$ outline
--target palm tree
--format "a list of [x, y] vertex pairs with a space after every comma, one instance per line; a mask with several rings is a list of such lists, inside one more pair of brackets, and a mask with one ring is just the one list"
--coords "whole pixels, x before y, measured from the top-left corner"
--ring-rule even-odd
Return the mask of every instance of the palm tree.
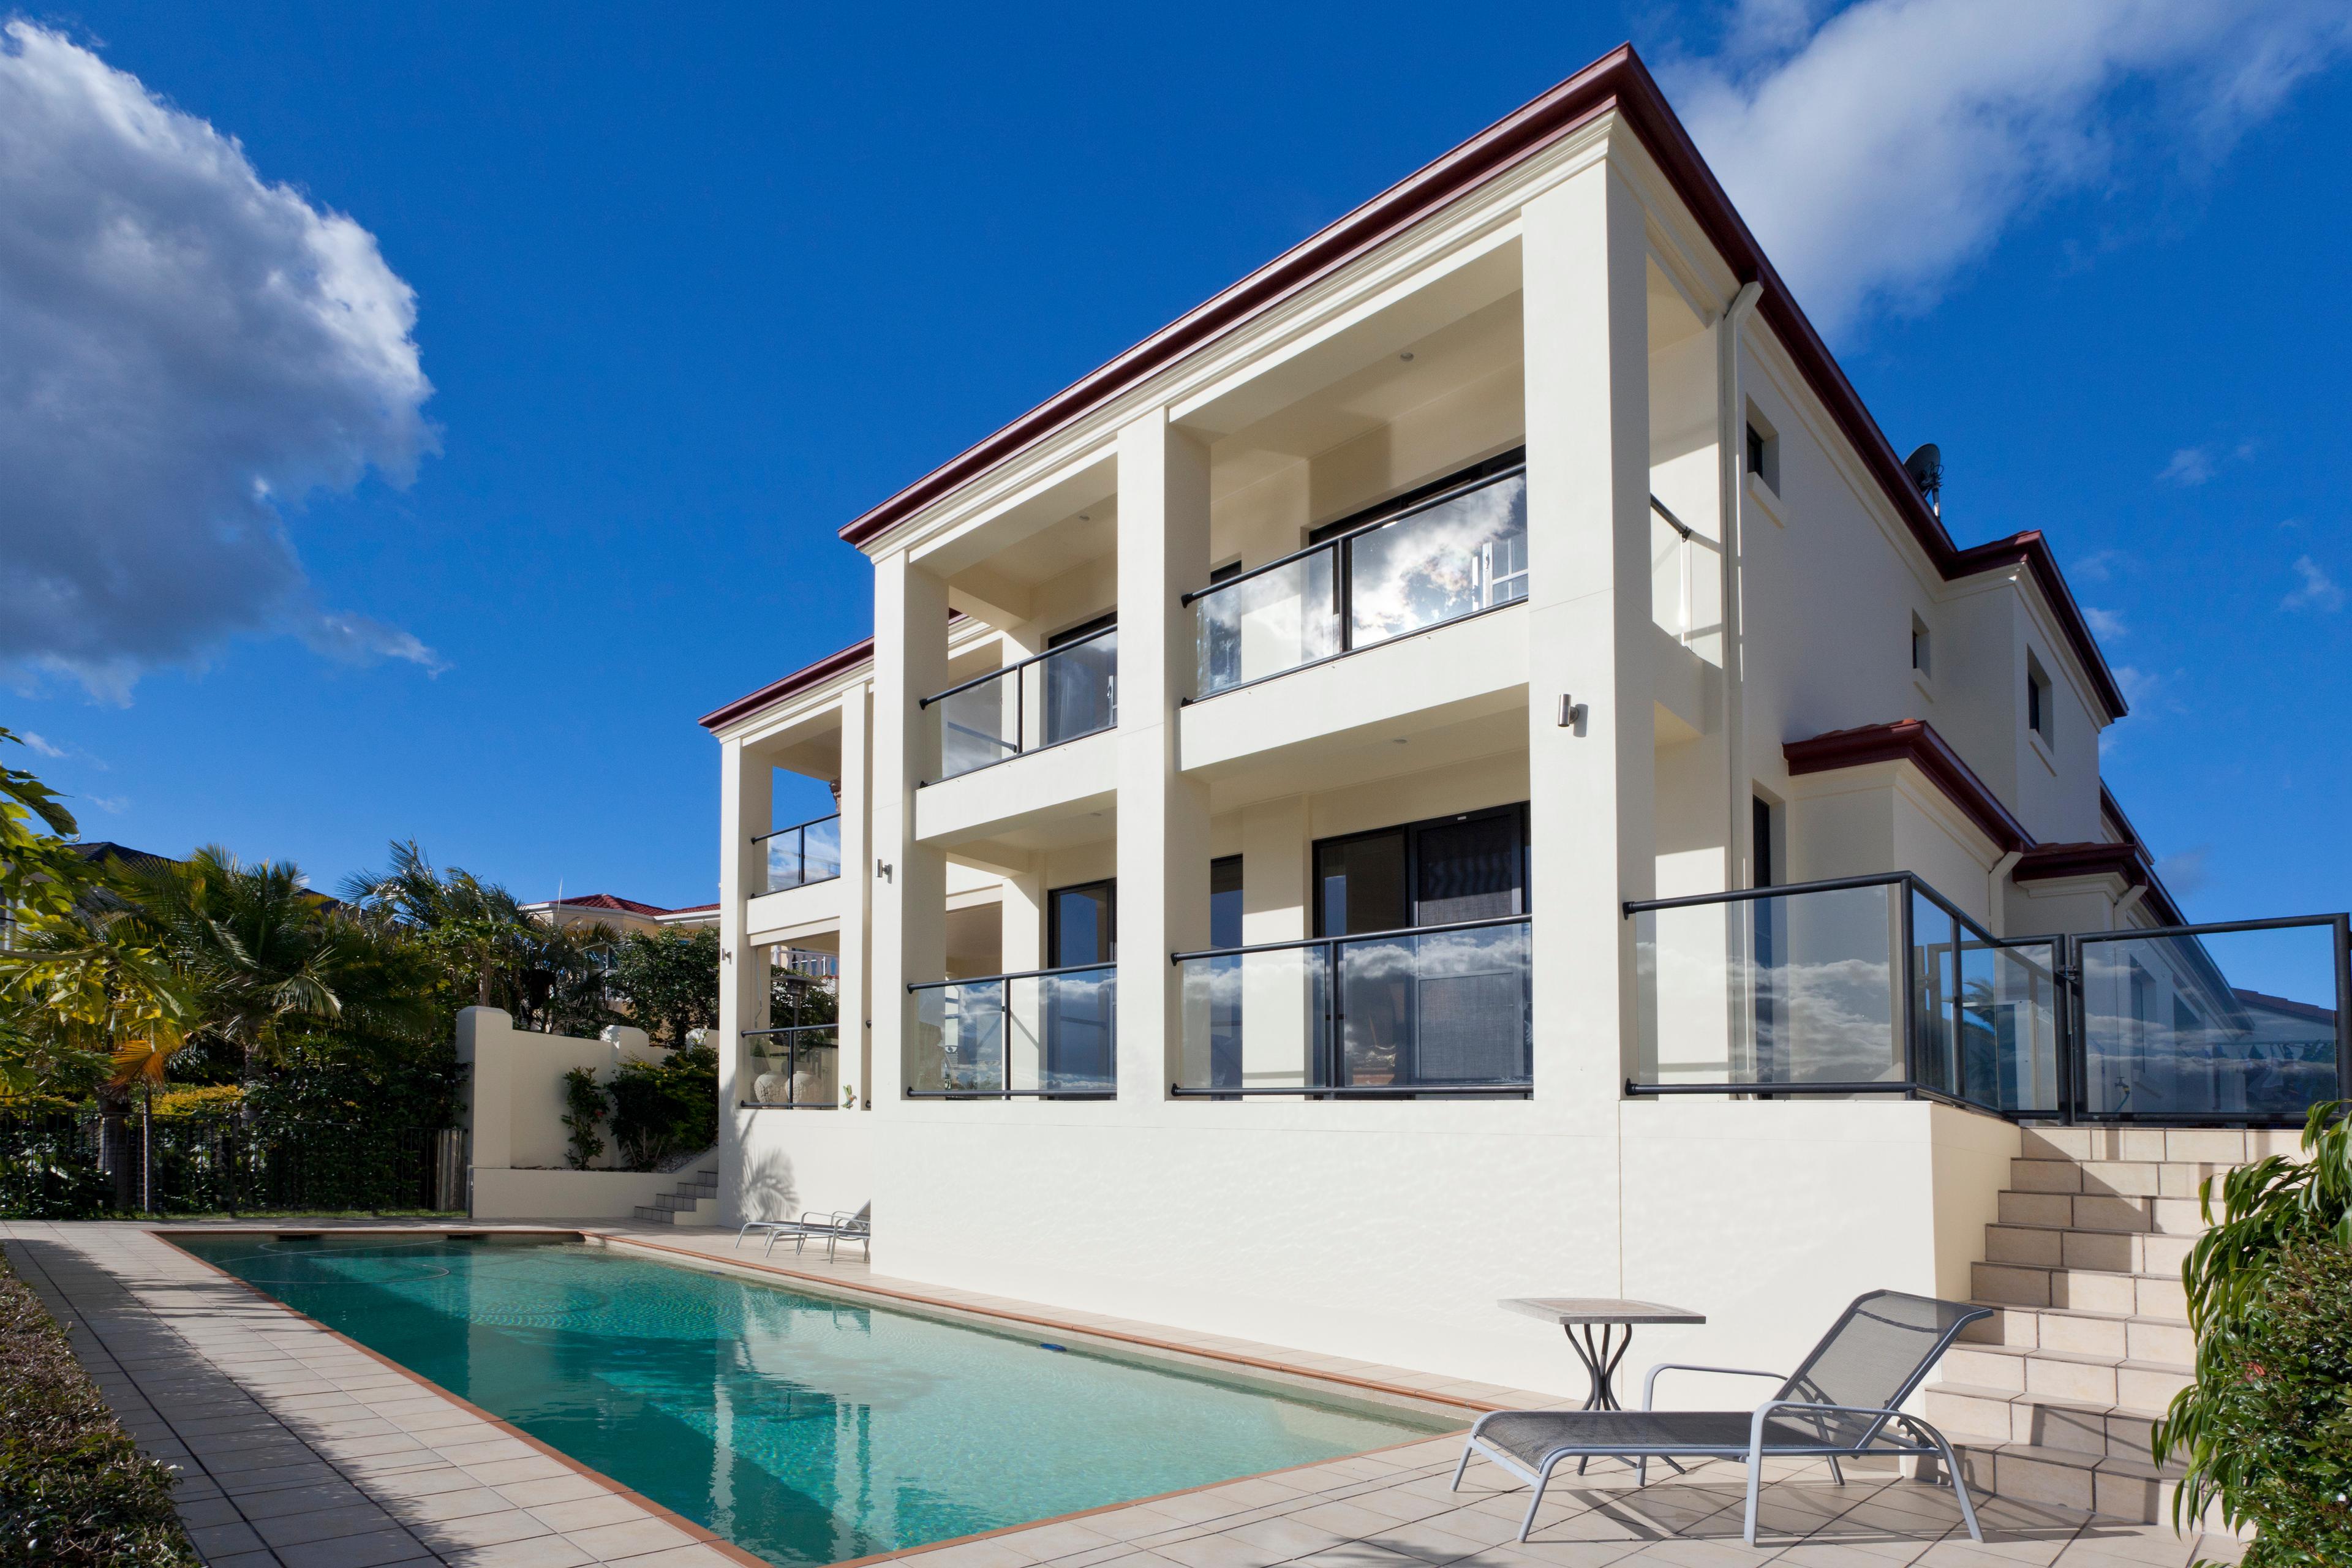
[[331, 901], [309, 889], [298, 868], [286, 861], [245, 865], [225, 848], [205, 846], [185, 861], [131, 872], [122, 894], [131, 913], [188, 976], [198, 999], [201, 1034], [233, 1048], [247, 1068], [278, 1057], [287, 1037], [331, 1027], [352, 1036], [417, 1037], [432, 1027], [430, 999], [387, 973], [380, 951], [385, 936], [356, 918], [337, 918]]

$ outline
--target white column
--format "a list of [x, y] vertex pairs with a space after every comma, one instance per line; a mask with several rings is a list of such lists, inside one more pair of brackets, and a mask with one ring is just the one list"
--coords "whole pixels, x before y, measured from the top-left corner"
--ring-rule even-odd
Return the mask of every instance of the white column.
[[[1529, 726], [1536, 1093], [1581, 1129], [1612, 1130], [1634, 1030], [1631, 928], [1620, 901], [1649, 896], [1655, 878], [1653, 784], [1655, 729], [1646, 660], [1650, 624], [1645, 260], [1643, 214], [1624, 178], [1604, 161], [1528, 205], [1523, 216], [1529, 516]], [[1563, 692], [1586, 710], [1580, 724], [1559, 725]]]
[[764, 890], [764, 846], [752, 841], [772, 826], [772, 776], [771, 764], [736, 739], [722, 742], [720, 878], [719, 882], [719, 1000], [718, 1033], [721, 1220], [726, 1225], [740, 1225], [742, 1119], [737, 1109], [750, 1085], [741, 1079], [742, 1030], [763, 1026], [768, 994], [768, 964], [765, 948], [752, 949], [746, 942], [748, 900]]
[[941, 852], [919, 846], [915, 838], [915, 792], [934, 758], [931, 717], [919, 707], [919, 700], [946, 687], [947, 596], [943, 581], [912, 566], [901, 552], [877, 560], [871, 845], [863, 874], [872, 899], [871, 981], [872, 1100], [879, 1107], [899, 1100], [914, 1015], [907, 984], [944, 977], [945, 859]]
[[1179, 711], [1192, 658], [1189, 613], [1179, 604], [1181, 594], [1207, 584], [1209, 520], [1208, 458], [1204, 448], [1155, 410], [1123, 427], [1118, 436], [1118, 1007], [1119, 1092], [1122, 1100], [1163, 1099], [1174, 1070], [1182, 1028], [1181, 988], [1170, 953], [1208, 945], [1208, 789], [1179, 773]]
[[[1243, 942], [1244, 945], [1299, 940], [1310, 934], [1312, 925], [1309, 824], [1306, 796], [1290, 796], [1244, 806], [1241, 818], [1244, 874]], [[1321, 949], [1299, 949], [1243, 959], [1242, 984], [1243, 1071], [1244, 1083], [1265, 1085], [1306, 1084], [1314, 1063], [1308, 1003]]]
[[[1045, 966], [1043, 878], [1041, 870], [1004, 875], [1000, 916], [999, 970], [1015, 974]], [[1036, 1087], [1043, 1069], [1043, 989], [1036, 982], [1009, 982], [1006, 996], [1005, 1067], [1009, 1083], [1016, 1087]]]
[[845, 694], [841, 707], [839, 794], [841, 859], [839, 956], [836, 986], [838, 1072], [835, 1084], [855, 1084], [860, 1108], [873, 1104], [871, 955], [871, 910], [875, 883], [872, 821], [871, 697], [862, 683]]

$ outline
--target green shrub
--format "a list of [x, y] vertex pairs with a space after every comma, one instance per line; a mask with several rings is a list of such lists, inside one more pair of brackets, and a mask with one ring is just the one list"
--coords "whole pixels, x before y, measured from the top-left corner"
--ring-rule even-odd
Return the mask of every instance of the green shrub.
[[585, 1170], [606, 1147], [596, 1129], [608, 1114], [610, 1102], [605, 1092], [596, 1082], [593, 1069], [575, 1067], [564, 1075], [566, 1110], [562, 1121], [568, 1132], [568, 1163], [572, 1170]]
[[179, 1525], [172, 1502], [173, 1474], [165, 1466], [142, 1458], [68, 1349], [67, 1338], [34, 1296], [0, 1261], [0, 1563], [72, 1568], [193, 1568], [198, 1562]]
[[2197, 1344], [2196, 1381], [2176, 1397], [2154, 1434], [2155, 1457], [2184, 1458], [2187, 1475], [2174, 1503], [2178, 1526], [2216, 1503], [2231, 1526], [2254, 1530], [2245, 1568], [2312, 1568], [2352, 1563], [2352, 1131], [2343, 1101], [2315, 1106], [2304, 1133], [2305, 1160], [2266, 1159], [2205, 1183], [2202, 1208], [2212, 1227], [2195, 1246], [2182, 1272]]
[[0, 1108], [0, 1218], [47, 1219], [83, 1219], [96, 1217], [112, 1208], [115, 1192], [111, 1179], [97, 1169], [71, 1115], [18, 1116]]
[[715, 1049], [706, 1044], [690, 1047], [661, 1063], [628, 1062], [620, 1067], [609, 1089], [614, 1138], [625, 1169], [651, 1172], [674, 1156], [709, 1149], [717, 1142], [717, 1062]]

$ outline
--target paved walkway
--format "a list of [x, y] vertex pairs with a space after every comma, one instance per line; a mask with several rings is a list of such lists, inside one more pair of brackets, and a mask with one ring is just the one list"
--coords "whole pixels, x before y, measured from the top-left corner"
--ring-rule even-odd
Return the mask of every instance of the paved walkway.
[[[70, 1329], [75, 1348], [145, 1451], [184, 1468], [179, 1506], [208, 1563], [244, 1568], [373, 1568], [375, 1564], [444, 1563], [465, 1568], [570, 1568], [596, 1563], [672, 1568], [757, 1561], [189, 1258], [134, 1225], [0, 1224], [12, 1263]], [[1514, 1541], [1526, 1494], [1476, 1464], [1459, 1494], [1448, 1488], [1459, 1439], [1440, 1438], [904, 1553], [929, 1568], [1714, 1568], [1769, 1563], [1807, 1568], [2181, 1568], [2198, 1554], [2234, 1561], [2239, 1544], [1991, 1500], [1980, 1504], [1988, 1544], [1968, 1541], [1948, 1492], [1876, 1472], [1835, 1488], [1819, 1467], [1790, 1464], [1768, 1471], [1760, 1552], [1740, 1542], [1741, 1469], [1716, 1463], [1635, 1493], [1622, 1468], [1599, 1465], [1582, 1485], [1554, 1485], [1529, 1543]], [[985, 1311], [1009, 1311], [1073, 1330], [1459, 1399], [1475, 1388], [1417, 1373], [891, 1280], [856, 1264], [778, 1255], [778, 1270]], [[731, 1237], [631, 1226], [597, 1226], [614, 1238], [719, 1253]]]

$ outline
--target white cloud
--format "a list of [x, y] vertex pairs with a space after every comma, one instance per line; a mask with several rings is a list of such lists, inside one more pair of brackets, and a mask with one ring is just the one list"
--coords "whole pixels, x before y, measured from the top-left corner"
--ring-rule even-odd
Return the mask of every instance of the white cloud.
[[2243, 130], [2273, 112], [2295, 84], [2352, 47], [2352, 7], [2326, 0], [1859, 0], [1813, 27], [1802, 0], [1749, 0], [1738, 10], [1717, 58], [1670, 62], [1662, 73], [1696, 142], [1816, 323], [1832, 335], [1877, 310], [1922, 310], [2021, 214], [2058, 194], [2098, 184], [2114, 165], [2119, 93], [2152, 89], [2154, 103], [2130, 123], [2172, 140], [2162, 152], [2194, 163], [2217, 159]]
[[131, 804], [127, 796], [91, 795], [85, 797], [89, 803], [111, 815], [121, 815]]
[[2155, 869], [2175, 897], [2188, 898], [2200, 891], [2209, 882], [2210, 846], [2200, 846], [2158, 859]]
[[364, 616], [343, 613], [322, 613], [299, 628], [303, 640], [315, 651], [341, 662], [365, 664], [383, 658], [403, 659], [422, 666], [429, 675], [436, 676], [450, 668], [448, 663], [411, 633]]
[[0, 672], [23, 689], [38, 671], [68, 675], [98, 695], [122, 700], [147, 668], [197, 661], [229, 635], [283, 631], [432, 666], [432, 653], [404, 633], [356, 640], [315, 602], [280, 510], [314, 491], [350, 489], [372, 468], [404, 484], [436, 441], [420, 408], [431, 393], [414, 339], [415, 292], [383, 263], [373, 237], [347, 216], [316, 208], [288, 185], [265, 184], [236, 142], [58, 33], [18, 18], [0, 25]]
[[2117, 564], [2126, 561], [2123, 552], [2114, 550], [2101, 550], [2083, 558], [2074, 563], [2074, 572], [2084, 580], [2105, 582], [2111, 579]]
[[2297, 557], [2292, 567], [2301, 579], [2300, 585], [2284, 596], [2281, 602], [2282, 608], [2292, 611], [2316, 609], [2324, 613], [2333, 613], [2342, 608], [2345, 603], [2345, 593], [2326, 570], [2307, 555]]
[[2086, 622], [2095, 636], [2104, 638], [2119, 638], [2126, 635], [2127, 627], [2121, 616], [2113, 612], [2086, 605], [2083, 609]]
[[2213, 477], [2215, 467], [2213, 453], [2209, 447], [2194, 447], [2175, 450], [2166, 467], [2156, 476], [2159, 481], [2191, 487], [2203, 485]]
[[23, 741], [32, 752], [46, 758], [61, 759], [67, 755], [64, 751], [47, 741], [38, 733], [27, 731], [16, 731], [17, 738]]

